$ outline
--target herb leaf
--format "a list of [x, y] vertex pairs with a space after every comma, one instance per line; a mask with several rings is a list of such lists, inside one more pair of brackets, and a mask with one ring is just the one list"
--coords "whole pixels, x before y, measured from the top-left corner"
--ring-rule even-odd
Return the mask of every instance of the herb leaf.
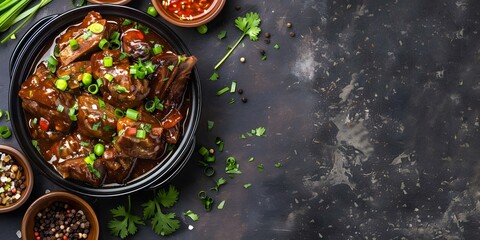
[[161, 189], [157, 196], [158, 202], [159, 202], [165, 207], [171, 207], [176, 203], [178, 199], [179, 193], [173, 185], [170, 185], [170, 186], [167, 192], [165, 189]]
[[222, 63], [226, 60], [233, 51], [239, 44], [243, 39], [244, 37], [248, 35], [251, 41], [257, 41], [258, 39], [258, 35], [261, 31], [260, 25], [261, 21], [260, 17], [258, 13], [250, 12], [245, 15], [245, 17], [238, 17], [235, 21], [235, 26], [240, 29], [243, 33], [240, 37], [235, 44], [219, 62], [215, 65], [214, 69], [215, 69], [219, 68]]
[[114, 218], [108, 223], [108, 227], [112, 235], [119, 237], [123, 239], [130, 235], [134, 235], [138, 229], [136, 225], [144, 225], [143, 220], [139, 217], [130, 213], [130, 206], [131, 202], [129, 195], [128, 200], [129, 211], [127, 211], [124, 206], [119, 206], [116, 208], [110, 210]]
[[214, 81], [218, 80], [219, 76], [218, 72], [215, 71], [212, 75], [211, 74], [210, 80]]
[[217, 36], [220, 40], [226, 37], [227, 31], [223, 30], [219, 32]]
[[159, 211], [152, 219], [151, 223], [153, 229], [155, 233], [162, 236], [166, 236], [171, 234], [175, 232], [180, 226], [180, 221], [175, 219], [175, 213], [171, 213], [165, 214]]

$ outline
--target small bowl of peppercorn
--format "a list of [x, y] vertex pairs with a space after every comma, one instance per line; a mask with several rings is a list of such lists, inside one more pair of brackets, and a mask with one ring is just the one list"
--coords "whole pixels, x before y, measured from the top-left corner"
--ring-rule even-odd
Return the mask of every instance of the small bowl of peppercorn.
[[172, 24], [182, 27], [197, 27], [206, 24], [212, 20], [220, 13], [226, 2], [226, 0], [194, 0], [190, 1], [178, 0], [152, 0], [152, 3], [155, 8], [160, 16]]
[[18, 208], [27, 201], [33, 188], [33, 174], [31, 165], [23, 153], [12, 147], [4, 145], [0, 145], [0, 213], [10, 212]]
[[96, 214], [90, 205], [83, 199], [73, 194], [66, 192], [50, 192], [37, 199], [27, 210], [22, 221], [22, 239], [26, 240], [45, 239], [81, 239], [94, 240], [99, 239], [99, 223]]

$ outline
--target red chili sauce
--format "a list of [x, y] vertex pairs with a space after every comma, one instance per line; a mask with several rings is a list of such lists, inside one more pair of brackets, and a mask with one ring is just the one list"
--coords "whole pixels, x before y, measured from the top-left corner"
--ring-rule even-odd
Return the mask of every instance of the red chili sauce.
[[165, 10], [172, 16], [181, 19], [179, 20], [190, 21], [202, 18], [210, 11], [215, 4], [214, 3], [218, 0], [162, 0], [162, 5]]

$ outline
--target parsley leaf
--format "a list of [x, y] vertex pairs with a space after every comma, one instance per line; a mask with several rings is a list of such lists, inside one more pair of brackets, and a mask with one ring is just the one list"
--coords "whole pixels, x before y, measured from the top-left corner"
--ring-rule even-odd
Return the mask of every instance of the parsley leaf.
[[215, 71], [210, 78], [210, 80], [214, 81], [218, 80], [219, 76], [218, 72]]
[[190, 210], [189, 210], [183, 214], [185, 215], [183, 216], [187, 216], [189, 217], [194, 221], [198, 221], [199, 217], [197, 214]]
[[261, 31], [260, 25], [261, 21], [260, 16], [258, 13], [250, 12], [245, 15], [245, 17], [238, 17], [235, 21], [235, 26], [243, 32], [242, 34], [235, 44], [219, 62], [215, 65], [214, 69], [215, 69], [219, 68], [221, 64], [225, 61], [237, 46], [238, 46], [245, 36], [249, 36], [250, 40], [252, 41], [256, 41], [258, 40], [258, 36]]
[[217, 36], [220, 40], [226, 37], [227, 31], [223, 30], [224, 31], [220, 31]]
[[164, 214], [161, 209], [161, 205], [166, 208], [171, 207], [176, 203], [178, 199], [179, 193], [174, 186], [170, 185], [169, 190], [161, 189], [153, 200], [150, 200], [146, 203], [142, 204], [144, 217], [146, 219], [151, 219], [152, 228], [156, 234], [163, 236], [169, 235], [175, 232], [180, 226], [180, 221], [175, 218], [175, 213], [170, 213]]
[[179, 193], [174, 186], [170, 185], [168, 192], [164, 189], [161, 189], [157, 197], [160, 203], [165, 207], [171, 207], [176, 203], [178, 199]]
[[[108, 227], [112, 235], [119, 237], [123, 239], [130, 235], [134, 235], [138, 229], [136, 225], [144, 225], [143, 220], [139, 217], [130, 213], [130, 209], [131, 203], [130, 196], [128, 196], [128, 206], [129, 210], [127, 211], [124, 206], [119, 206], [116, 208], [110, 210], [113, 216], [112, 220], [108, 223]], [[124, 219], [118, 219], [122, 217]]]

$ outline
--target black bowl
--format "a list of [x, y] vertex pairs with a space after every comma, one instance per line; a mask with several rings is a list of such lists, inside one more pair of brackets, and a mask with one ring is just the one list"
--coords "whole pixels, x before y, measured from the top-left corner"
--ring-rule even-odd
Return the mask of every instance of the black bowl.
[[167, 25], [143, 12], [129, 7], [114, 5], [92, 5], [74, 9], [59, 15], [47, 17], [39, 21], [27, 31], [17, 45], [10, 59], [10, 71], [11, 83], [9, 99], [13, 130], [22, 149], [32, 162], [51, 180], [62, 187], [80, 194], [97, 197], [107, 197], [125, 195], [139, 190], [159, 187], [173, 178], [187, 162], [195, 147], [195, 132], [200, 118], [201, 100], [200, 80], [197, 69], [193, 69], [190, 82], [188, 87], [191, 93], [191, 106], [188, 118], [186, 119], [184, 134], [173, 153], [147, 173], [123, 185], [109, 185], [101, 187], [94, 187], [78, 182], [65, 179], [43, 159], [32, 144], [31, 139], [18, 93], [22, 83], [33, 71], [46, 46], [67, 27], [82, 21], [89, 11], [99, 11], [104, 17], [113, 16], [125, 17], [140, 23], [150, 28], [165, 39], [177, 53], [191, 55], [184, 43]]

